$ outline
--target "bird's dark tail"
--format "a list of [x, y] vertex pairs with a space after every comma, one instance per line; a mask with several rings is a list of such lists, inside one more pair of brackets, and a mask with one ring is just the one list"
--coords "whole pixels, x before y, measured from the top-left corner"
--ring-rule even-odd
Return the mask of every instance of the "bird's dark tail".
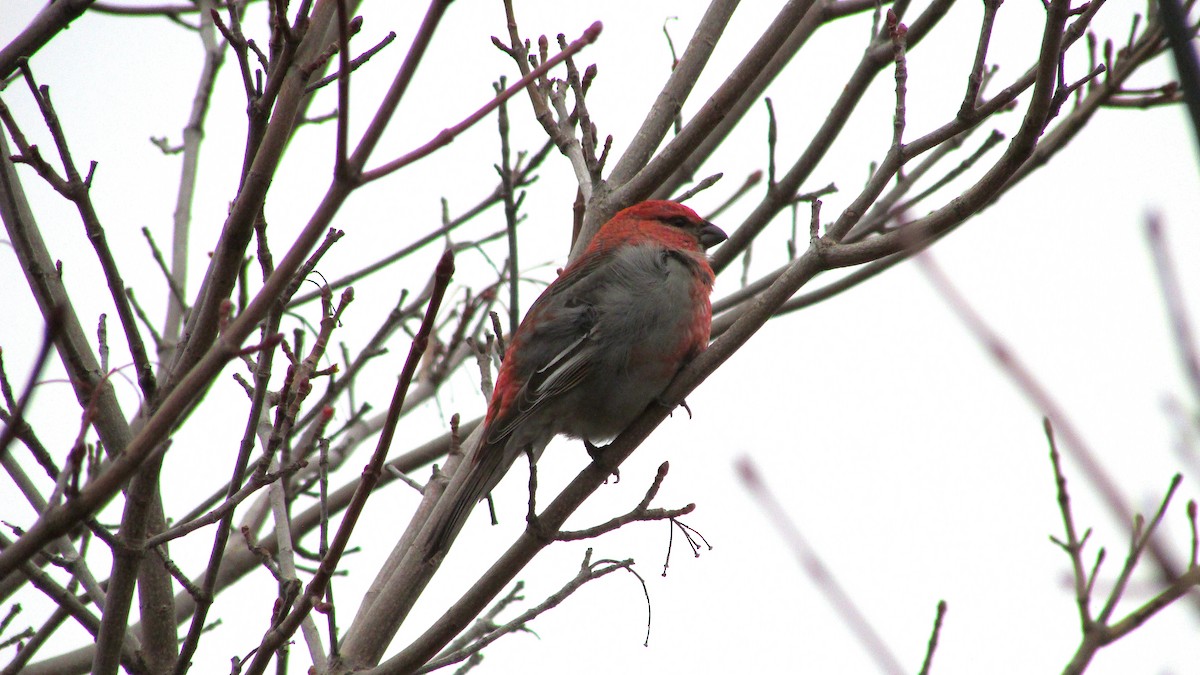
[[[468, 456], [452, 478], [441, 500], [451, 499], [448, 508], [442, 509], [440, 504], [435, 509], [433, 516], [436, 520], [430, 536], [430, 543], [425, 555], [426, 560], [445, 553], [455, 539], [475, 505], [494, 489], [515, 459], [515, 453], [509, 453], [506, 447], [494, 445], [481, 448], [472, 456]], [[459, 480], [459, 473], [466, 471], [463, 478]]]

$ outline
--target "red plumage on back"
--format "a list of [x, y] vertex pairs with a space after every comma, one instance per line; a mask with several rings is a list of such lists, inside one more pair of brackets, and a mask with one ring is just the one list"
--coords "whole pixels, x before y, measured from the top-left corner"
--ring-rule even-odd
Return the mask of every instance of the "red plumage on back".
[[492, 490], [519, 455], [528, 450], [538, 456], [553, 437], [560, 434], [584, 440], [588, 447], [613, 438], [658, 397], [682, 367], [707, 346], [711, 322], [710, 294], [715, 277], [704, 250], [726, 239], [725, 233], [683, 205], [667, 201], [644, 201], [621, 211], [602, 226], [585, 251], [552, 282], [530, 308], [512, 337], [498, 375], [478, 447], [468, 454], [442, 497], [452, 502], [433, 529], [429, 557], [445, 551], [476, 502]]

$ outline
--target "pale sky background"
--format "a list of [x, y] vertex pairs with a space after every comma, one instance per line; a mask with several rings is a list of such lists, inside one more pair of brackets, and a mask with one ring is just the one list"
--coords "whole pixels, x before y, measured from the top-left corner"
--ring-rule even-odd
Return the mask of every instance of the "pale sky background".
[[[751, 457], [799, 527], [907, 670], [919, 669], [939, 598], [950, 604], [933, 668], [939, 674], [1061, 671], [1080, 639], [1067, 557], [1046, 538], [1062, 532], [1039, 411], [1002, 374], [910, 262], [834, 300], [773, 322], [688, 399], [695, 416], [669, 419], [622, 469], [622, 482], [600, 490], [571, 522], [581, 528], [632, 508], [666, 458], [672, 469], [656, 504], [699, 506], [686, 520], [715, 547], [693, 558], [678, 538], [665, 579], [666, 523], [638, 524], [591, 542], [556, 545], [527, 568], [524, 611], [573, 577], [588, 545], [596, 558], [637, 558], [654, 613], [648, 648], [642, 646], [648, 609], [638, 580], [622, 572], [595, 582], [529, 626], [537, 635], [510, 635], [488, 649], [481, 673], [877, 672], [735, 476], [734, 461]], [[1143, 231], [1147, 212], [1163, 214], [1192, 316], [1200, 318], [1200, 187], [1196, 150], [1180, 107], [1144, 111], [1103, 110], [1065, 152], [933, 249], [954, 283], [1058, 401], [1137, 507], [1152, 512], [1176, 471], [1186, 476], [1162, 529], [1181, 562], [1190, 540], [1184, 505], [1198, 494], [1195, 447], [1184, 461], [1166, 400], [1196, 410], [1179, 368]], [[161, 280], [139, 231], [145, 225], [167, 247], [180, 163], [146, 141], [152, 135], [178, 141], [199, 72], [199, 39], [167, 21], [87, 15], [31, 60], [39, 82], [48, 84], [79, 164], [99, 161], [92, 195], [127, 281], [157, 323], [165, 311]], [[577, 37], [594, 19], [604, 20], [604, 33], [579, 61], [600, 65], [588, 104], [602, 134], [614, 134], [614, 157], [623, 149], [670, 69], [663, 20], [681, 51], [701, 13], [701, 3], [657, 1], [596, 3], [518, 2], [522, 34]], [[442, 196], [457, 215], [492, 191], [499, 148], [493, 115], [433, 158], [352, 196], [334, 224], [348, 233], [318, 267], [331, 280], [415, 239], [439, 222]], [[483, 104], [497, 75], [517, 72], [488, 38], [505, 32], [501, 3], [460, 0], [451, 9], [372, 166], [413, 148]], [[869, 14], [820, 31], [769, 92], [779, 119], [779, 162], [785, 168], [819, 124], [867, 42]], [[177, 518], [226, 479], [244, 420], [246, 401], [229, 368], [174, 443], [166, 462], [168, 514]], [[219, 80], [202, 152], [188, 290], [193, 295], [234, 189], [245, 131], [242, 85], [231, 53]], [[941, 125], [957, 111], [975, 43], [981, 3], [960, 2], [909, 59], [908, 138]], [[524, 524], [525, 469], [519, 465], [496, 493], [503, 524], [492, 529], [478, 512], [388, 653], [405, 646], [509, 544]], [[25, 169], [24, 184], [87, 331], [107, 311], [115, 365], [126, 362], [111, 302], [74, 210]], [[842, 191], [825, 199], [823, 221], [832, 220], [855, 194], [891, 138], [892, 76], [885, 71], [804, 191], [835, 182]], [[1180, 603], [1097, 656], [1090, 673], [1198, 673], [1200, 657], [1196, 606]], [[332, 124], [301, 131], [267, 199], [275, 255], [304, 223], [330, 180]], [[526, 198], [520, 260], [531, 276], [547, 282], [565, 259], [574, 186], [568, 163], [554, 154]], [[221, 596], [210, 614], [224, 623], [202, 641], [192, 673], [228, 672], [230, 656], [246, 654], [262, 638], [276, 584], [258, 572]], [[396, 484], [373, 497], [351, 543], [364, 549], [344, 560], [353, 573], [335, 580], [342, 630], [417, 501], [413, 491]], [[425, 3], [366, 3], [356, 54], [394, 29], [399, 39], [354, 76], [352, 107], [357, 135], [400, 62]], [[336, 336], [356, 353], [405, 287], [423, 286], [439, 251], [437, 244], [356, 286], [357, 296]], [[11, 380], [22, 383], [42, 327], [14, 257], [0, 248], [1, 345]], [[1039, 0], [1008, 0], [1000, 10], [990, 55], [1002, 87], [1036, 59], [1043, 12]], [[766, 159], [766, 111], [760, 103], [702, 173], [726, 172], [726, 179], [690, 203], [702, 213], [718, 204]], [[753, 2], [737, 12], [683, 113], [693, 114], [770, 20], [776, 3]], [[471, 419], [484, 410], [477, 374], [469, 368], [448, 385], [437, 405], [403, 420], [395, 451], [435, 436], [453, 411]], [[1066, 462], [1077, 526], [1095, 528], [1088, 548], [1108, 547], [1101, 593], [1125, 556], [1126, 534], [1097, 501], [1073, 461]], [[60, 459], [78, 430], [79, 410], [56, 364], [31, 411], [44, 441]], [[355, 393], [383, 410], [409, 344], [398, 336]], [[577, 443], [558, 442], [539, 465], [544, 502], [588, 460]], [[18, 81], [2, 94], [26, 133], [49, 153], [50, 143], [24, 85]], [[789, 224], [781, 217], [757, 243], [753, 269], [764, 273], [785, 261]], [[537, 149], [545, 139], [522, 96], [512, 104], [514, 148]], [[203, 568], [212, 530], [173, 544], [173, 556], [191, 575]], [[1125, 41], [1131, 2], [1110, 1], [1094, 25], [1102, 37]], [[5, 0], [0, 41], [8, 42], [42, 3]], [[3, 520], [28, 526], [33, 514], [6, 480], [0, 487]], [[484, 284], [492, 272], [478, 253], [459, 257], [459, 282]], [[504, 214], [495, 208], [455, 235], [460, 242], [501, 228]], [[1011, 136], [1020, 112], [987, 123], [944, 168], [952, 167], [996, 125]], [[40, 624], [50, 605], [27, 593], [17, 625]], [[1160, 58], [1134, 84], [1154, 86], [1174, 77], [1170, 63]], [[90, 640], [71, 626], [41, 652], [44, 657]], [[1138, 575], [1118, 615], [1150, 598], [1147, 576]], [[717, 221], [731, 232], [761, 194], [761, 188]], [[367, 447], [332, 482], [340, 486], [361, 471]], [[1067, 80], [1082, 76], [1083, 41], [1072, 51]], [[720, 278], [715, 298], [736, 289], [740, 267]], [[128, 412], [138, 405], [135, 385], [117, 382]], [[332, 88], [311, 109], [322, 114], [334, 106]], [[307, 653], [300, 641], [292, 651], [296, 673]], [[934, 209], [956, 193], [950, 189], [922, 206]], [[245, 26], [265, 43], [256, 12]], [[526, 307], [540, 288], [526, 283], [521, 298]], [[105, 578], [109, 562], [101, 555], [92, 570]]]

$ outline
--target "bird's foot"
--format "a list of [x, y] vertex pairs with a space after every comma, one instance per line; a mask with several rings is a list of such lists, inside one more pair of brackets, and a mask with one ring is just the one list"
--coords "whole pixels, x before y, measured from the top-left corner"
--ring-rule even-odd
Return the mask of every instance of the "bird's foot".
[[[599, 447], [584, 438], [583, 442], [588, 453], [594, 463], [603, 464], [602, 458], [604, 447]], [[619, 468], [613, 467], [611, 474], [614, 478], [614, 484], [619, 483], [620, 477]]]
[[[656, 398], [655, 401], [658, 405], [670, 409], [669, 416], [673, 416], [673, 411], [676, 406], [661, 398]], [[686, 400], [681, 400], [677, 407], [682, 407], [688, 414], [690, 420], [694, 417]]]

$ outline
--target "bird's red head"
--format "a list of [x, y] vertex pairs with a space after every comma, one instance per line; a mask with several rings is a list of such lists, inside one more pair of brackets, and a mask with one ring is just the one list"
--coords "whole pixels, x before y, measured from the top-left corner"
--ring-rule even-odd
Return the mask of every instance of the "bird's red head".
[[622, 210], [601, 227], [590, 248], [607, 247], [621, 243], [642, 241], [648, 238], [656, 239], [672, 247], [701, 252], [727, 239], [726, 233], [716, 226], [702, 218], [691, 209], [679, 203], [665, 200], [654, 200], [639, 203]]

